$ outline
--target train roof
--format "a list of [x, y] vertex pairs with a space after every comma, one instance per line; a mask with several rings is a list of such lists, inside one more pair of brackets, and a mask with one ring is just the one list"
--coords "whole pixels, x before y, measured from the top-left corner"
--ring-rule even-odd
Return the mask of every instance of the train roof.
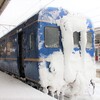
[[2, 37], [0, 39], [2, 38], [6, 38], [4, 37], [8, 36], [8, 33], [11, 34], [14, 32], [16, 33], [18, 29], [22, 28], [22, 29], [27, 25], [31, 23], [33, 21], [37, 21], [35, 20], [40, 21], [46, 21], [50, 22], [50, 23], [55, 21], [55, 20], [59, 19], [68, 14], [68, 11], [62, 8], [51, 7], [47, 7], [47, 8], [42, 9], [35, 14], [30, 18], [29, 18], [25, 21], [23, 22], [15, 28], [6, 34]]
[[68, 14], [68, 11], [62, 8], [59, 8], [50, 7], [42, 9], [39, 13], [39, 16], [38, 20], [40, 20], [44, 21], [45, 19], [45, 21], [54, 22], [54, 20], [57, 20]]
[[87, 26], [89, 29], [93, 29], [93, 25], [92, 21], [88, 18], [86, 24], [87, 22]]

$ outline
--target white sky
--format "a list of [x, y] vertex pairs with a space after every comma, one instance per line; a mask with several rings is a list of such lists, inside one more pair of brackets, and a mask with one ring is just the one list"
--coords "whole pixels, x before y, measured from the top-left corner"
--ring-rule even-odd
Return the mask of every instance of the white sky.
[[[47, 2], [53, 2], [48, 5], [49, 6], [59, 6], [67, 9], [69, 12], [80, 13], [92, 19], [92, 21], [94, 25], [94, 27], [100, 26], [100, 0], [11, 0], [10, 2], [0, 17], [0, 24], [4, 24], [17, 25], [31, 16], [37, 11], [41, 8], [42, 8], [47, 4], [49, 3]], [[0, 26], [0, 37], [8, 30], [5, 30], [5, 28]], [[7, 26], [6, 28], [8, 28]], [[2, 34], [1, 32], [2, 30]]]

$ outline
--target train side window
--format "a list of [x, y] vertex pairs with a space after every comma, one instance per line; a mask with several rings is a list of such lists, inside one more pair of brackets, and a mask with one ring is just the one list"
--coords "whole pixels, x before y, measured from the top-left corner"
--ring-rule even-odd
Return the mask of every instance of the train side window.
[[0, 57], [2, 54], [2, 46], [0, 44]]
[[60, 33], [58, 28], [52, 27], [45, 27], [45, 47], [48, 48], [58, 48], [59, 46], [59, 39]]
[[88, 32], [87, 33], [87, 41], [86, 48], [92, 48], [92, 33]]
[[7, 55], [11, 55], [12, 50], [11, 52], [12, 45], [12, 42], [7, 42]]
[[74, 47], [78, 47], [79, 49], [80, 43], [80, 32], [74, 32], [73, 35], [74, 43]]
[[1, 57], [2, 55], [6, 54], [6, 48], [5, 43], [2, 43], [0, 46], [0, 53]]
[[32, 32], [29, 37], [29, 39], [30, 49], [33, 50], [34, 48], [34, 34]]
[[3, 54], [3, 47], [1, 43], [0, 48], [0, 56], [4, 55]]

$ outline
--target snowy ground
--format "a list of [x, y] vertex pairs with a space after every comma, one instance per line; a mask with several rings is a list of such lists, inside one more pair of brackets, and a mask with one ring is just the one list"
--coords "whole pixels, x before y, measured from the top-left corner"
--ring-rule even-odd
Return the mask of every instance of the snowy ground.
[[98, 62], [96, 62], [96, 68], [99, 69], [100, 69], [100, 61]]
[[100, 79], [96, 81], [96, 86], [94, 95], [92, 95], [92, 96], [88, 94], [82, 97], [80, 97], [76, 100], [100, 100]]
[[9, 75], [7, 75], [7, 74], [0, 71], [0, 100], [55, 100], [55, 99], [47, 95], [46, 95], [43, 93], [39, 91], [24, 83], [19, 80], [16, 79]]
[[[24, 100], [53, 100], [55, 99], [42, 93], [26, 84], [25, 84], [19, 80], [16, 79], [11, 76], [8, 75], [2, 72], [0, 72], [0, 100], [21, 100], [19, 99]], [[97, 79], [96, 82], [96, 87], [95, 94], [93, 96], [89, 96], [79, 97], [79, 100], [100, 100], [100, 79]]]
[[[22, 82], [21, 81], [16, 79], [9, 75], [7, 75], [7, 74], [0, 71], [0, 100], [55, 100], [55, 99], [45, 94], [44, 94], [41, 92]], [[78, 97], [80, 98], [76, 100], [100, 100], [100, 79], [96, 79], [96, 85], [95, 94], [91, 96], [90, 95], [86, 95], [82, 97]]]
[[[94, 96], [93, 94], [92, 96], [88, 94], [83, 97], [79, 97], [79, 99], [77, 100], [100, 100], [100, 78], [96, 78], [95, 80], [96, 84]], [[99, 62], [95, 64], [96, 68], [96, 69], [100, 69], [100, 62]]]

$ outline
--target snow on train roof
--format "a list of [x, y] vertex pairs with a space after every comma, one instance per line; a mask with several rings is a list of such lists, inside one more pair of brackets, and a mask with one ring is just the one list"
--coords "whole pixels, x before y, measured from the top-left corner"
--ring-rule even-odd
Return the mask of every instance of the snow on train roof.
[[38, 20], [46, 21], [55, 23], [55, 20], [59, 19], [68, 14], [68, 11], [62, 8], [59, 8], [49, 7], [44, 9], [43, 9], [39, 12], [39, 16]]
[[92, 21], [89, 19], [87, 19], [87, 23], [86, 21], [87, 27], [92, 29], [93, 27]]

